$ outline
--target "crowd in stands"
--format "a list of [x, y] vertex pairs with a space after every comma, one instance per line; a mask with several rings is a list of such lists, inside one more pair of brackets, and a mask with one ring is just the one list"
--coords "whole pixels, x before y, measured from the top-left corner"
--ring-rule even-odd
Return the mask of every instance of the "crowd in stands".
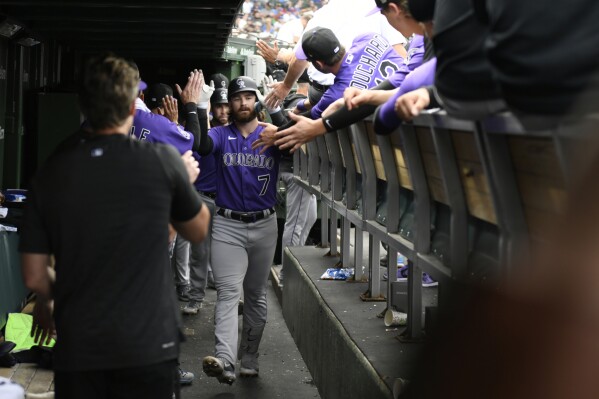
[[328, 3], [328, 0], [300, 0], [296, 1], [288, 0], [245, 0], [241, 7], [239, 15], [232, 30], [232, 36], [243, 38], [277, 39], [284, 42], [295, 43], [303, 31], [303, 27], [300, 23], [301, 17], [310, 18], [312, 13]]

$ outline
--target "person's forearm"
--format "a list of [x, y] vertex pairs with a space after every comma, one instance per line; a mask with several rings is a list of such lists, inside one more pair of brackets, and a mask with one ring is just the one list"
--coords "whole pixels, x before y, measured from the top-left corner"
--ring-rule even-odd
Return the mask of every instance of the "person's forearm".
[[50, 258], [47, 254], [23, 253], [21, 257], [21, 261], [23, 280], [26, 287], [30, 290], [43, 298], [48, 300], [52, 298], [52, 280], [48, 271], [48, 266], [50, 263]]
[[206, 129], [201, 129], [200, 134], [199, 146], [198, 147], [196, 151], [201, 156], [209, 155], [212, 152], [214, 144], [212, 139], [208, 134], [207, 123], [206, 125]]
[[299, 78], [307, 67], [308, 66], [308, 62], [304, 60], [300, 60], [293, 56], [289, 64], [288, 70], [283, 83], [287, 87], [291, 88]]
[[185, 126], [185, 130], [191, 133], [194, 139], [192, 150], [196, 151], [199, 146], [200, 138], [200, 126], [197, 106], [194, 102], [189, 102], [184, 105], [184, 112], [186, 120]]

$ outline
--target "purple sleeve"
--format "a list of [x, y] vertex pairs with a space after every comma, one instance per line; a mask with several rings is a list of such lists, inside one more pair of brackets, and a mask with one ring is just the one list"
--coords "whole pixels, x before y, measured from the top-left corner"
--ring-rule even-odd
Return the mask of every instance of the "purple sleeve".
[[316, 105], [314, 105], [310, 112], [312, 119], [319, 119], [328, 106], [338, 99], [343, 97], [344, 89], [350, 86], [349, 85], [336, 81], [333, 85], [328, 88]]
[[395, 102], [401, 95], [425, 86], [432, 85], [434, 81], [436, 66], [436, 58], [433, 58], [422, 65], [409, 74], [401, 85], [398, 91], [385, 103], [378, 108], [376, 113], [374, 125], [377, 134], [388, 134], [399, 125], [401, 121], [395, 112]]
[[158, 143], [169, 144], [176, 148], [180, 155], [192, 149], [194, 138], [192, 134], [186, 131], [179, 125], [170, 121], [163, 116], [137, 110], [134, 119], [133, 125], [131, 129], [131, 134], [141, 140]]
[[410, 43], [407, 56], [397, 72], [389, 78], [390, 83], [395, 87], [400, 87], [400, 86], [408, 75], [422, 65], [425, 51], [424, 44], [424, 37], [416, 34]]

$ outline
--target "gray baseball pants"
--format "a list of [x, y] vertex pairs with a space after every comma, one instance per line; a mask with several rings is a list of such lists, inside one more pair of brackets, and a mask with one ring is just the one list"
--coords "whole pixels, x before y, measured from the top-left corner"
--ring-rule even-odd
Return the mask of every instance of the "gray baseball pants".
[[[189, 294], [190, 300], [201, 302], [204, 300], [208, 274], [211, 269], [210, 255], [213, 220], [211, 219], [208, 233], [205, 239], [200, 244], [190, 243], [189, 272], [190, 289]], [[205, 205], [209, 208], [212, 218], [214, 218], [215, 212], [215, 207], [214, 200], [206, 196], [200, 195]]]
[[217, 295], [217, 301], [215, 311], [215, 355], [235, 364], [238, 350], [238, 303], [243, 289], [244, 300], [243, 327], [260, 330], [265, 327], [267, 316], [266, 287], [276, 247], [277, 228], [276, 213], [254, 223], [245, 223], [216, 215], [213, 221], [211, 260]]
[[282, 237], [282, 252], [281, 259], [282, 259], [285, 248], [289, 246], [300, 246], [304, 245], [311, 229], [317, 218], [317, 207], [315, 195], [309, 193], [296, 183], [292, 173], [286, 172], [282, 172], [280, 175], [281, 180], [286, 184], [286, 218], [285, 225]]
[[171, 259], [171, 263], [174, 271], [176, 285], [185, 285], [189, 284], [189, 255], [190, 245], [189, 241], [185, 240], [181, 235], [177, 234], [176, 239], [174, 245], [174, 249], [173, 254]]

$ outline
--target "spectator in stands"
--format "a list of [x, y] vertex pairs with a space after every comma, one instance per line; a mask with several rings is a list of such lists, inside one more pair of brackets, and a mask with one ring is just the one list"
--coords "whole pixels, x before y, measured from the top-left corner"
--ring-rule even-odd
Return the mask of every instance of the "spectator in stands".
[[[54, 352], [55, 382], [56, 396], [60, 398], [112, 398], [120, 396], [169, 399], [173, 396], [179, 345], [180, 327], [167, 262], [168, 223], [172, 221], [178, 232], [193, 241], [200, 241], [206, 236], [210, 215], [190, 183], [199, 173], [196, 162], [189, 156], [182, 158], [172, 147], [131, 140], [129, 133], [133, 122], [139, 79], [137, 72], [123, 59], [109, 55], [92, 59], [87, 65], [79, 96], [80, 105], [89, 126], [62, 143], [37, 174], [32, 183], [20, 237], [23, 275], [26, 286], [38, 295], [40, 304], [55, 299], [54, 318], [59, 339]], [[52, 315], [48, 312], [36, 321], [45, 334], [52, 331]], [[47, 267], [51, 253], [56, 259], [56, 283], [51, 287]]]

